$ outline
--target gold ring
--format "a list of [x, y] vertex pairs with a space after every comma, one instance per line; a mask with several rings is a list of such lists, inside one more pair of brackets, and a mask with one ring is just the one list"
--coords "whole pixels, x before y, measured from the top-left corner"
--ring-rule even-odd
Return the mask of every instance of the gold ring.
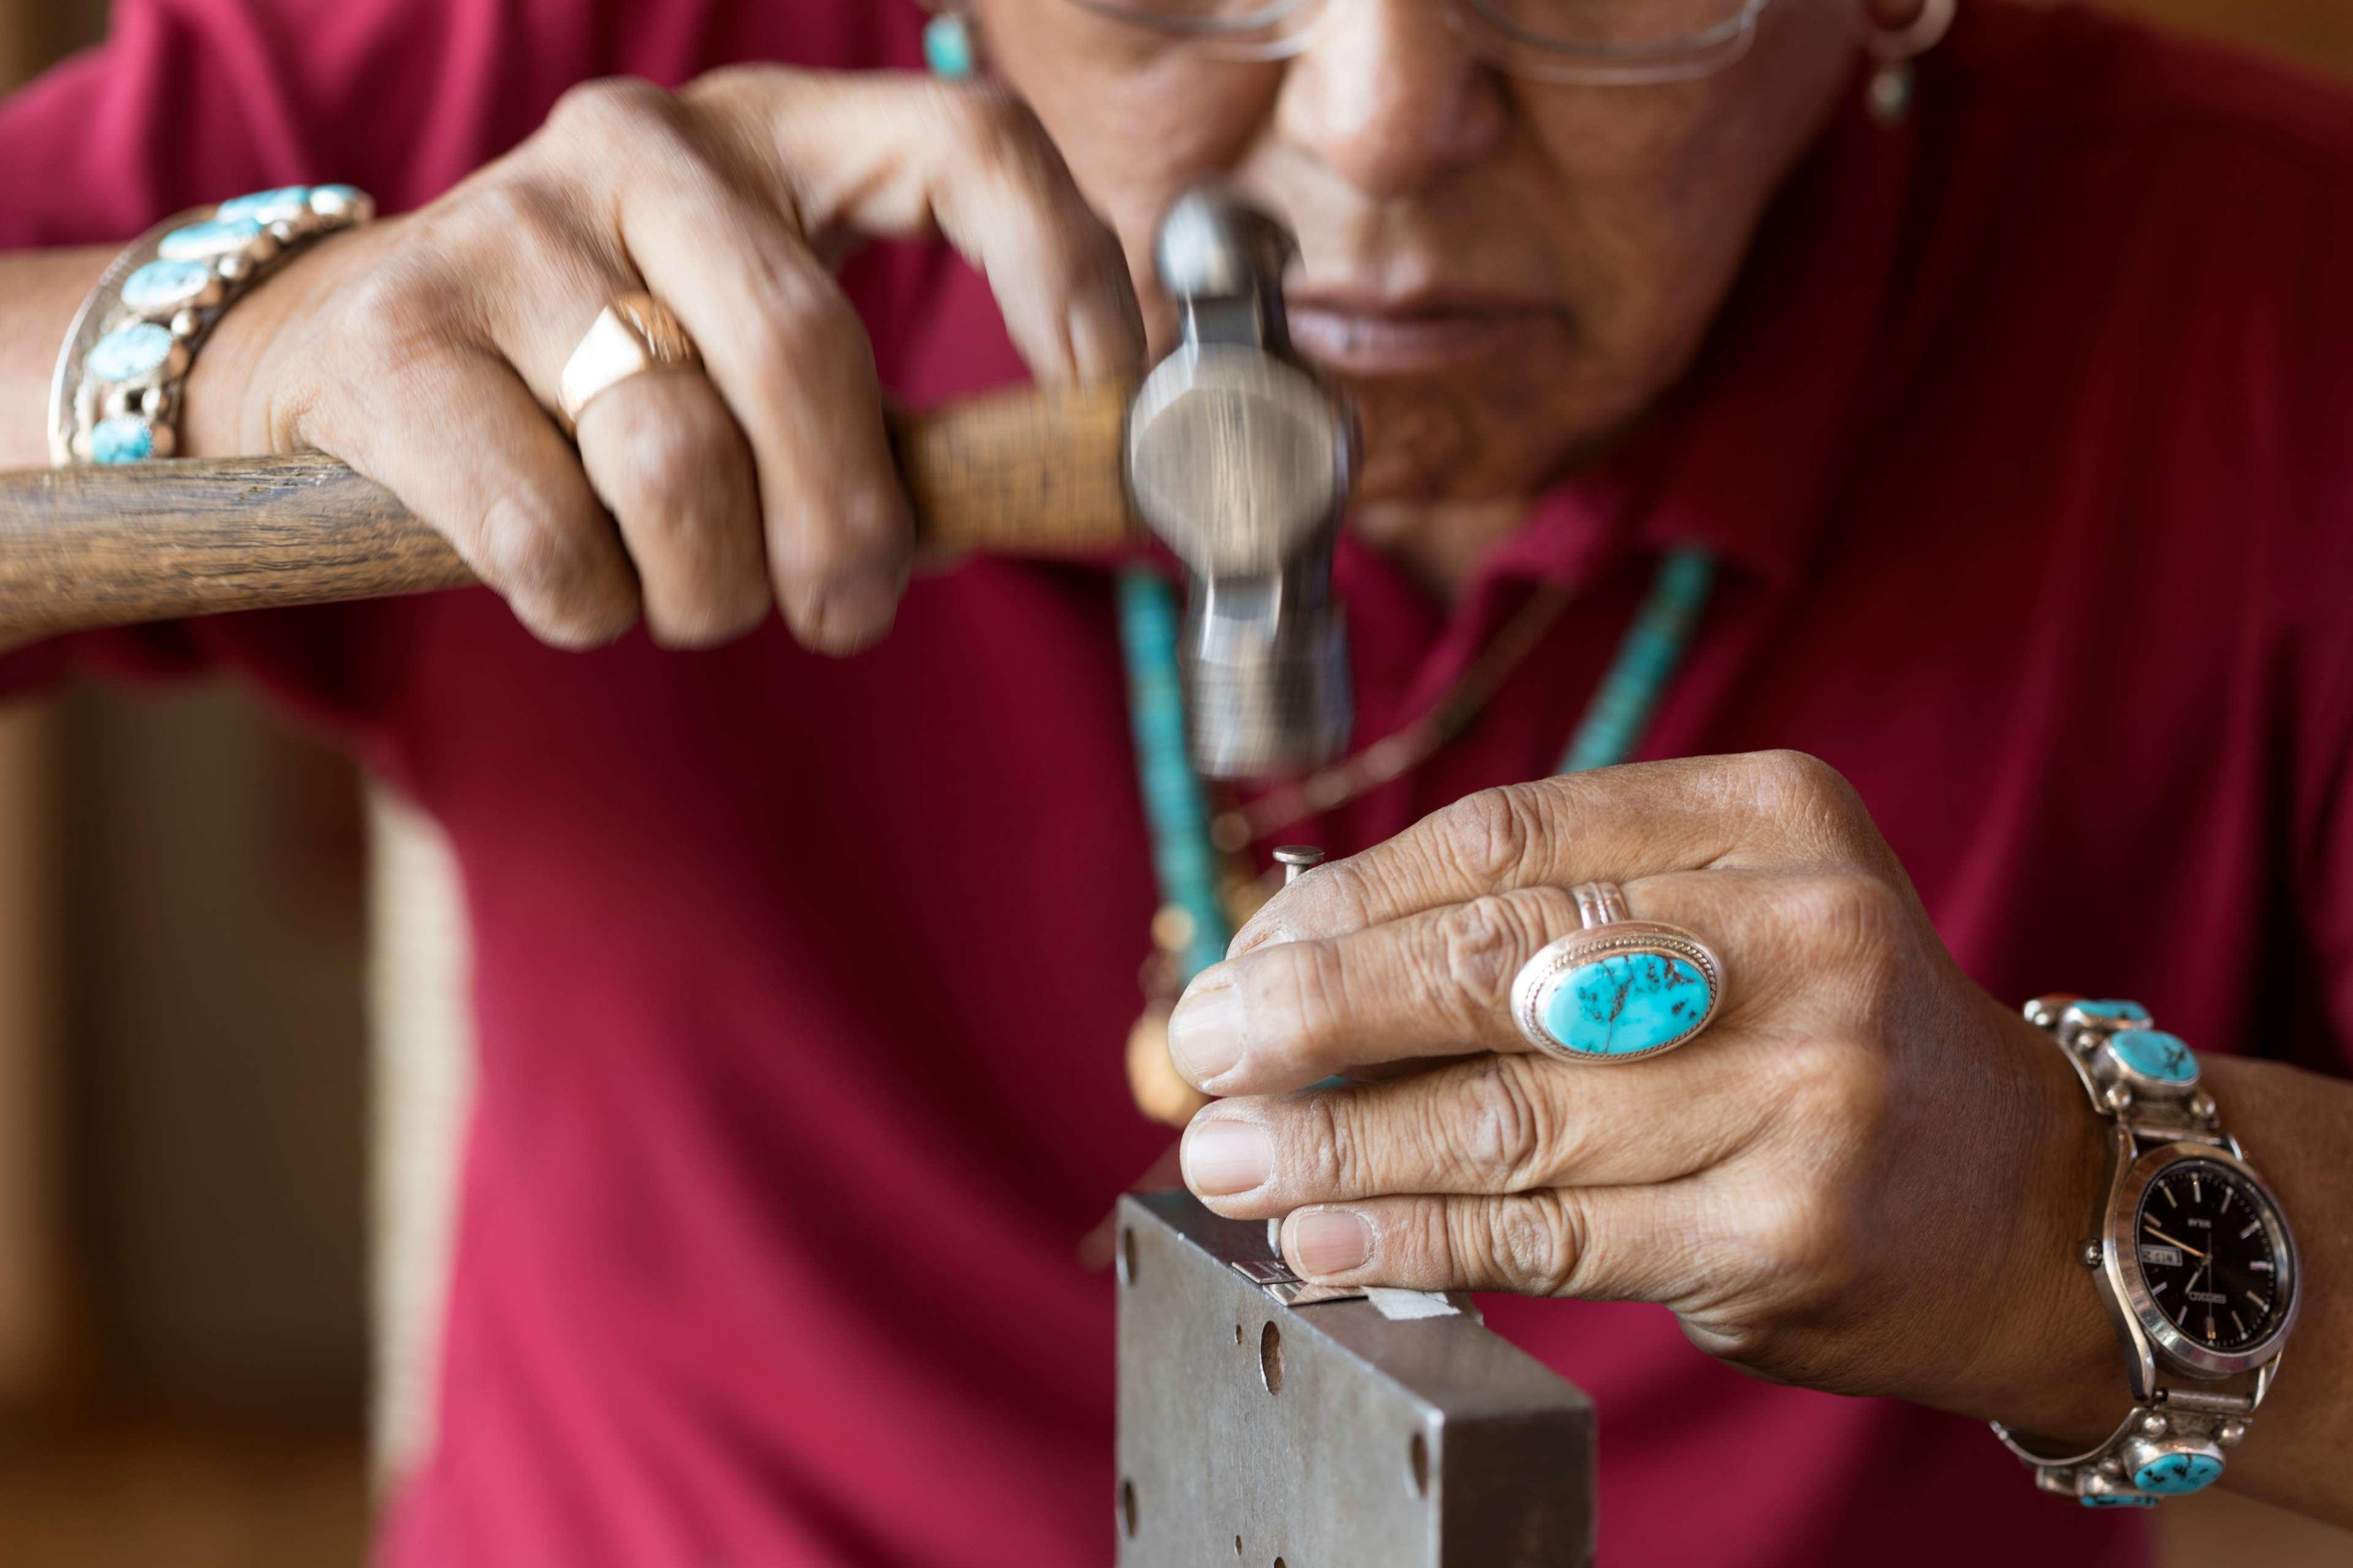
[[685, 367], [698, 363], [700, 357], [692, 339], [670, 310], [649, 293], [634, 292], [617, 297], [600, 312], [565, 366], [560, 382], [560, 405], [566, 419], [575, 426], [590, 403], [622, 382], [652, 370]]

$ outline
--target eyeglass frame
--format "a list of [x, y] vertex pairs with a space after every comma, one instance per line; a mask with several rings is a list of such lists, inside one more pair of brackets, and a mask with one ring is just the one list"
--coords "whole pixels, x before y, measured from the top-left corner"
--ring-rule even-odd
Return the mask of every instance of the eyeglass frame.
[[[1578, 56], [1582, 62], [1562, 59], [1554, 67], [1532, 69], [1523, 61], [1497, 58], [1493, 48], [1480, 50], [1508, 73], [1528, 79], [1568, 85], [1647, 85], [1706, 79], [1732, 67], [1750, 52], [1762, 16], [1776, 0], [1739, 0], [1738, 13], [1707, 31], [1662, 44], [1579, 45], [1530, 32], [1495, 10], [1492, 0], [1442, 0], [1448, 21], [1478, 48], [1482, 28], [1512, 47], [1545, 57]], [[1279, 25], [1312, 5], [1321, 12], [1299, 30], [1261, 51], [1244, 47], [1227, 58], [1270, 62], [1295, 57], [1312, 47], [1314, 34], [1338, 0], [1274, 0], [1246, 17], [1202, 19], [1193, 24], [1174, 16], [1155, 20], [1114, 0], [1064, 0], [1073, 7], [1117, 24], [1203, 47], [1214, 55], [1222, 36], [1256, 32]]]

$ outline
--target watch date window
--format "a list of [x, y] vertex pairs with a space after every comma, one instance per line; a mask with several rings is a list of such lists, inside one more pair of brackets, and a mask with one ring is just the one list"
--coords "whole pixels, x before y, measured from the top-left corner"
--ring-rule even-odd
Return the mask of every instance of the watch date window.
[[2160, 1246], [2143, 1246], [2139, 1251], [2144, 1264], [2156, 1267], [2179, 1268], [2184, 1264], [2184, 1256], [2180, 1251], [2171, 1247]]

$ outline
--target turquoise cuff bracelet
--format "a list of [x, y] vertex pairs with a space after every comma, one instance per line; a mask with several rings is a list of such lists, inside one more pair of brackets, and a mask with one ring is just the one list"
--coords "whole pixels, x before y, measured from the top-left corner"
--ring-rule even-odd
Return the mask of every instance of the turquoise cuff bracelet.
[[69, 330], [52, 384], [49, 415], [50, 455], [55, 465], [132, 463], [176, 455], [182, 386], [197, 351], [227, 309], [290, 256], [329, 234], [364, 224], [375, 215], [372, 198], [349, 185], [283, 186], [186, 214], [152, 230], [115, 259]]

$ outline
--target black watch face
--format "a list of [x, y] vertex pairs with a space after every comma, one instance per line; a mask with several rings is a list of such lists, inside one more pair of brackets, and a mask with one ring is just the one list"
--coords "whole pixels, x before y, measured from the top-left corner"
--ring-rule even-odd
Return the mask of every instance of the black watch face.
[[2140, 1268], [2156, 1307], [2192, 1344], [2219, 1352], [2243, 1352], [2266, 1339], [2284, 1321], [2294, 1285], [2284, 1228], [2272, 1205], [2243, 1174], [2218, 1163], [2191, 1158], [2165, 1167], [2146, 1190], [2134, 1223]]

